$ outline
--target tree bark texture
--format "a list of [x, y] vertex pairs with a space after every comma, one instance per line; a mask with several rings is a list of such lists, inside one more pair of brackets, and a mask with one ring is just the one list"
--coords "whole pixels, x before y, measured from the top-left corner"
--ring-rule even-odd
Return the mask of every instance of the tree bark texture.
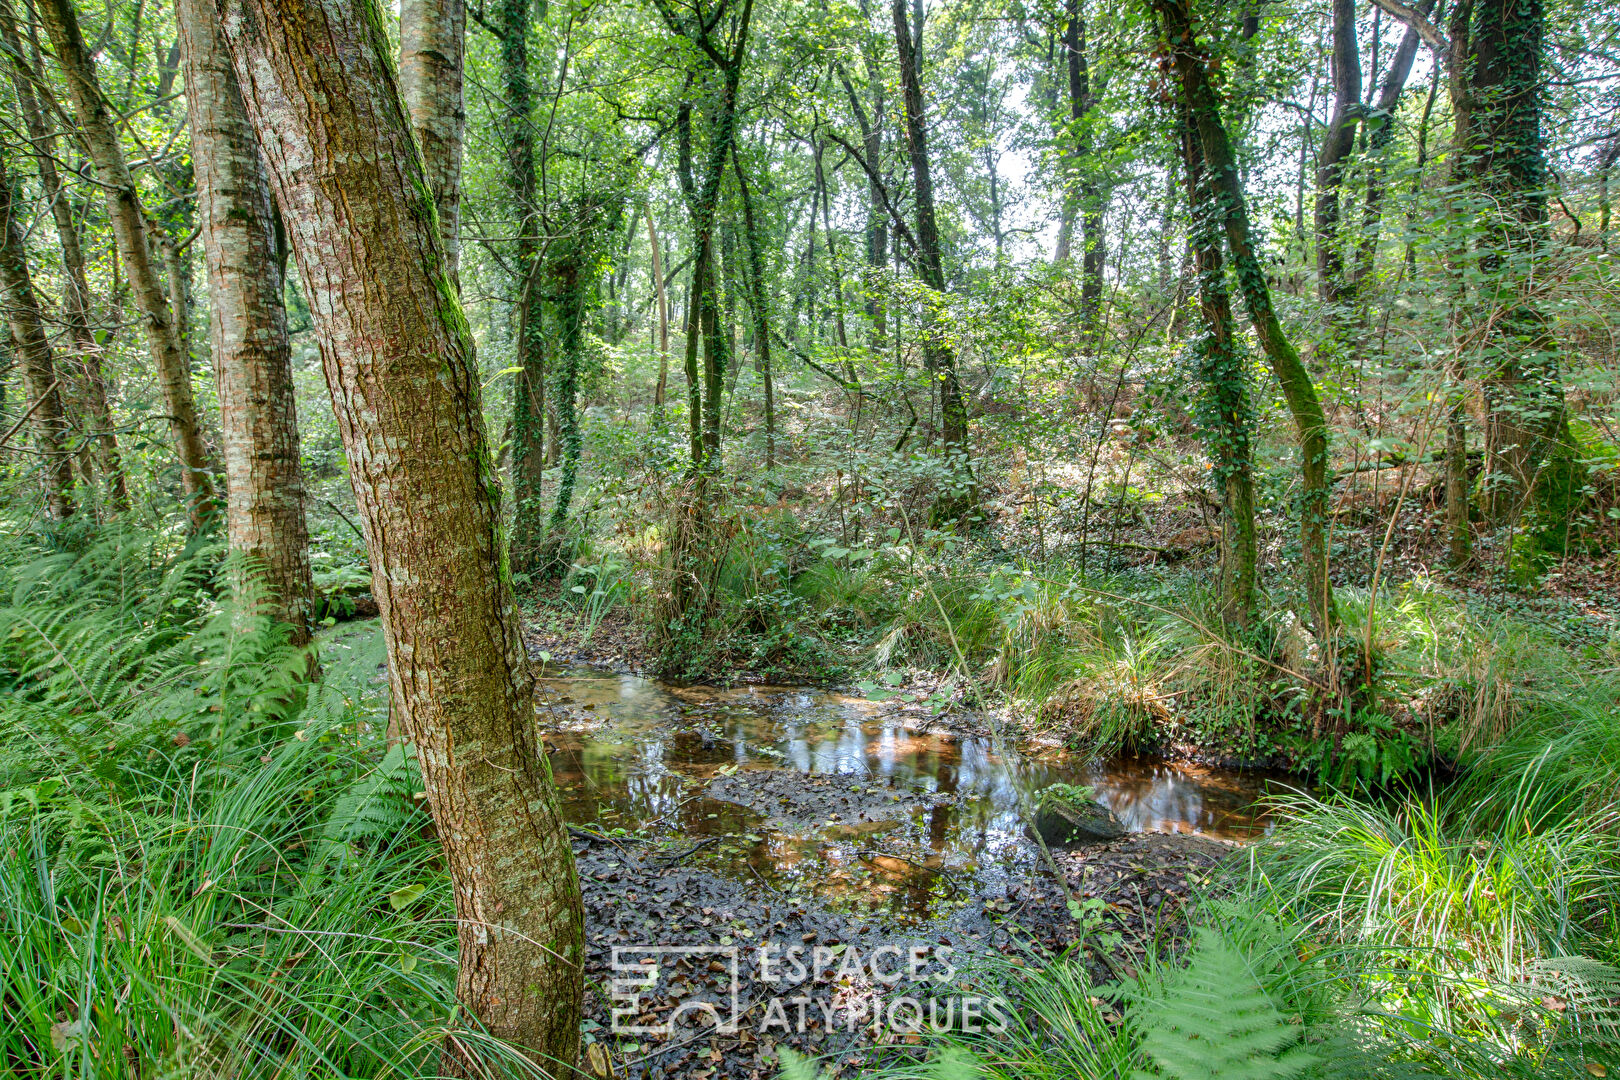
[[171, 432], [179, 461], [188, 514], [194, 526], [201, 526], [209, 515], [213, 486], [194, 401], [189, 360], [162, 279], [155, 265], [139, 197], [114, 125], [113, 117], [99, 88], [91, 56], [85, 44], [71, 0], [40, 0], [38, 7], [67, 80], [78, 123], [106, 199], [108, 214], [132, 298], [142, 316], [143, 327], [165, 401]]
[[466, 11], [464, 0], [402, 0], [400, 7], [400, 89], [411, 118], [412, 128], [421, 152], [439, 219], [440, 234], [452, 280], [458, 276], [461, 166], [465, 112], [463, 86]]
[[313, 599], [300, 451], [284, 296], [284, 280], [268, 178], [249, 122], [212, 0], [177, 0], [198, 207], [209, 282], [211, 352], [216, 374], [227, 490], [227, 535], [230, 548], [262, 576], [271, 616], [290, 627], [290, 641], [299, 647], [310, 641]]
[[[220, 0], [224, 33], [309, 299], [371, 559], [394, 695], [404, 730], [417, 746], [425, 787], [452, 880], [459, 931], [458, 1001], [492, 1033], [522, 1046], [547, 1068], [568, 1069], [578, 1057], [584, 917], [573, 858], [533, 716], [533, 687], [500, 536], [500, 490], [482, 420], [472, 336], [446, 269], [427, 181], [392, 74], [382, 12], [373, 0]], [[452, 1066], [468, 1074], [479, 1068], [448, 1055]]]
[[1191, 13], [1185, 0], [1151, 0], [1202, 145], [1215, 211], [1223, 227], [1239, 286], [1254, 329], [1287, 401], [1300, 445], [1303, 491], [1300, 503], [1300, 545], [1309, 608], [1317, 637], [1329, 646], [1335, 635], [1338, 621], [1331, 582], [1328, 575], [1327, 518], [1329, 492], [1327, 424], [1312, 378], [1280, 325], [1251, 235], [1246, 200], [1216, 94], [1207, 72], [1208, 56], [1193, 35]]
[[110, 410], [101, 360], [101, 351], [90, 325], [90, 295], [78, 225], [56, 165], [57, 142], [54, 133], [46, 123], [41, 95], [48, 94], [36, 49], [26, 53], [8, 0], [0, 0], [0, 38], [9, 54], [12, 80], [39, 171], [43, 194], [50, 203], [62, 257], [64, 280], [62, 311], [69, 338], [67, 365], [79, 382], [84, 419], [92, 428], [90, 439], [108, 503], [115, 512], [129, 509], [127, 485]]
[[0, 287], [3, 291], [13, 353], [21, 364], [26, 398], [21, 409], [30, 410], [29, 423], [40, 462], [47, 516], [54, 521], [63, 521], [75, 512], [73, 471], [62, 399], [51, 348], [28, 267], [18, 196], [4, 158], [0, 153]]

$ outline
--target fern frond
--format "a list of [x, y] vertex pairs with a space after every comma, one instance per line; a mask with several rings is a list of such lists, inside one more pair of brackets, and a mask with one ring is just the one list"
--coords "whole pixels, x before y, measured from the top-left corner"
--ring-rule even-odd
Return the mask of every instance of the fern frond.
[[1300, 1076], [1320, 1060], [1301, 1045], [1302, 1026], [1287, 1022], [1261, 985], [1244, 954], [1209, 929], [1200, 927], [1186, 966], [1141, 989], [1133, 1014], [1141, 1032], [1141, 1052], [1156, 1070], [1137, 1073], [1142, 1078], [1169, 1077], [1179, 1080], [1287, 1080]]

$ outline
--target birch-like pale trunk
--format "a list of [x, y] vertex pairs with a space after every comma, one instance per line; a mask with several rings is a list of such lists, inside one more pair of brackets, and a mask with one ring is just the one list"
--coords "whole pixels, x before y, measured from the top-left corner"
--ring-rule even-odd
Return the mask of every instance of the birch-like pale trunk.
[[45, 120], [45, 104], [55, 106], [42, 75], [37, 47], [25, 51], [9, 0], [0, 0], [0, 39], [9, 55], [9, 71], [39, 172], [43, 194], [51, 208], [61, 252], [64, 283], [61, 307], [68, 332], [68, 366], [80, 383], [79, 398], [86, 422], [94, 428], [90, 440], [110, 508], [118, 512], [129, 508], [127, 486], [109, 405], [99, 346], [90, 327], [90, 295], [78, 225], [56, 163], [57, 139]]
[[[220, 0], [224, 33], [309, 299], [371, 561], [399, 724], [418, 749], [424, 784], [451, 878], [459, 930], [458, 1000], [493, 1034], [522, 1046], [544, 1067], [564, 1075], [578, 1055], [584, 918], [575, 866], [534, 718], [533, 687], [500, 533], [501, 494], [481, 415], [480, 382], [471, 333], [447, 270], [425, 175], [396, 86], [382, 12], [374, 0]], [[447, 1051], [448, 1066], [467, 1075], [481, 1068]]]
[[51, 349], [28, 267], [16, 190], [0, 154], [0, 286], [10, 330], [12, 349], [22, 368], [26, 399], [21, 407], [28, 412], [36, 450], [39, 454], [48, 516], [60, 522], [74, 513], [72, 462], [66, 443], [67, 433], [64, 412]]
[[194, 401], [189, 360], [172, 313], [165, 283], [153, 259], [141, 203], [114, 124], [114, 118], [99, 87], [91, 54], [83, 39], [72, 0], [39, 0], [38, 8], [67, 81], [76, 117], [106, 200], [108, 216], [131, 295], [141, 315], [148, 348], [154, 362], [179, 463], [188, 514], [194, 526], [201, 526], [208, 516], [213, 487]]
[[302, 646], [310, 640], [313, 598], [302, 472], [284, 296], [284, 277], [267, 177], [211, 0], [177, 0], [198, 208], [209, 283], [211, 350], [216, 373], [227, 489], [227, 532], [229, 546], [262, 574], [272, 616], [290, 627], [292, 644]]
[[452, 280], [457, 279], [459, 258], [459, 214], [463, 136], [465, 117], [463, 86], [466, 11], [464, 0], [402, 0], [400, 7], [400, 48], [399, 85], [424, 162], [428, 183], [434, 197], [447, 264]]

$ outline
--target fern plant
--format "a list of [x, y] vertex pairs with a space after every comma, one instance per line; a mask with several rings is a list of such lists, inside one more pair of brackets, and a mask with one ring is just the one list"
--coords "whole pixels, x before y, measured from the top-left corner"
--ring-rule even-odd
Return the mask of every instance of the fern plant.
[[1141, 1033], [1140, 1053], [1152, 1067], [1136, 1072], [1139, 1078], [1169, 1077], [1178, 1080], [1283, 1080], [1303, 1076], [1320, 1059], [1301, 1044], [1302, 1026], [1285, 1018], [1262, 986], [1245, 955], [1210, 928], [1199, 927], [1186, 966], [1166, 972], [1157, 983], [1139, 991], [1131, 1014]]

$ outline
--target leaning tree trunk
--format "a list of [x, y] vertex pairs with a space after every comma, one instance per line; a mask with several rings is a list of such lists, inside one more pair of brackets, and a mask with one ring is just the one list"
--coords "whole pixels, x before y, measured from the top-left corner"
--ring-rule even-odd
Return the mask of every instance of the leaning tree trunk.
[[57, 143], [53, 132], [46, 122], [42, 95], [47, 94], [37, 48], [25, 53], [8, 0], [0, 0], [0, 38], [9, 54], [12, 80], [37, 165], [44, 195], [51, 207], [62, 257], [64, 284], [61, 310], [69, 331], [69, 366], [80, 381], [80, 399], [86, 421], [93, 426], [91, 441], [108, 503], [115, 512], [129, 509], [127, 485], [108, 402], [100, 349], [90, 325], [90, 295], [78, 225], [56, 164]]
[[[1367, 308], [1365, 290], [1375, 268], [1384, 197], [1387, 189], [1386, 171], [1395, 133], [1395, 116], [1420, 44], [1420, 36], [1415, 28], [1407, 27], [1391, 61], [1372, 112], [1365, 120], [1371, 133], [1367, 144], [1364, 210], [1355, 271], [1351, 290], [1361, 303], [1364, 321]], [[1437, 0], [1420, 0], [1416, 11], [1426, 17]]]
[[1186, 0], [1150, 0], [1160, 20], [1166, 49], [1170, 51], [1203, 149], [1213, 202], [1208, 208], [1223, 226], [1238, 282], [1256, 334], [1282, 390], [1294, 422], [1300, 444], [1303, 491], [1300, 503], [1300, 539], [1308, 604], [1316, 634], [1329, 650], [1335, 640], [1338, 620], [1328, 568], [1327, 537], [1329, 487], [1327, 423], [1313, 381], [1281, 327], [1259, 257], [1251, 237], [1246, 201], [1215, 91], [1206, 70], [1207, 55], [1193, 36], [1191, 13]]
[[[451, 878], [459, 931], [458, 1001], [493, 1034], [521, 1045], [545, 1068], [568, 1069], [577, 1058], [582, 987], [583, 917], [575, 865], [533, 716], [532, 681], [501, 543], [499, 486], [484, 429], [472, 335], [447, 273], [422, 165], [399, 96], [377, 7], [348, 0], [222, 0], [224, 33], [310, 302], [369, 551], [388, 655], [391, 686], [403, 728], [418, 750], [425, 787]], [[452, 1067], [468, 1074], [481, 1068], [446, 1051]], [[318, 93], [319, 87], [344, 87], [344, 94]]]
[[193, 396], [189, 360], [173, 316], [162, 277], [154, 265], [141, 204], [114, 125], [114, 119], [99, 88], [91, 55], [84, 42], [72, 0], [40, 0], [38, 8], [65, 74], [79, 125], [106, 199], [108, 215], [133, 300], [141, 314], [147, 342], [156, 369], [180, 466], [188, 513], [194, 527], [202, 525], [208, 517], [213, 488]]
[[181, 342], [164, 283], [152, 261], [152, 251], [139, 198], [109, 109], [96, 80], [96, 64], [85, 44], [72, 0], [40, 0], [39, 12], [67, 79], [73, 107], [107, 201], [107, 212], [134, 303], [139, 310], [168, 413], [168, 422], [180, 463], [180, 481], [186, 495], [186, 511], [195, 527], [206, 522], [214, 487], [207, 468], [207, 454], [191, 388], [191, 363]]
[[464, 0], [402, 0], [400, 11], [400, 88], [423, 159], [430, 190], [434, 197], [448, 269], [453, 280], [457, 279], [459, 252], [459, 217], [462, 138], [464, 125], [463, 76], [466, 12]]
[[211, 0], [176, 0], [191, 132], [191, 150], [211, 300], [210, 337], [219, 399], [227, 489], [227, 533], [230, 548], [262, 575], [272, 616], [289, 627], [291, 643], [301, 646], [310, 641], [313, 598], [299, 441], [284, 297], [283, 267], [268, 180]]
[[57, 522], [66, 519], [74, 513], [72, 460], [67, 445], [67, 427], [51, 349], [28, 267], [16, 191], [0, 154], [0, 291], [3, 291], [13, 351], [22, 366], [26, 396], [22, 409], [27, 413], [40, 459], [48, 516]]

